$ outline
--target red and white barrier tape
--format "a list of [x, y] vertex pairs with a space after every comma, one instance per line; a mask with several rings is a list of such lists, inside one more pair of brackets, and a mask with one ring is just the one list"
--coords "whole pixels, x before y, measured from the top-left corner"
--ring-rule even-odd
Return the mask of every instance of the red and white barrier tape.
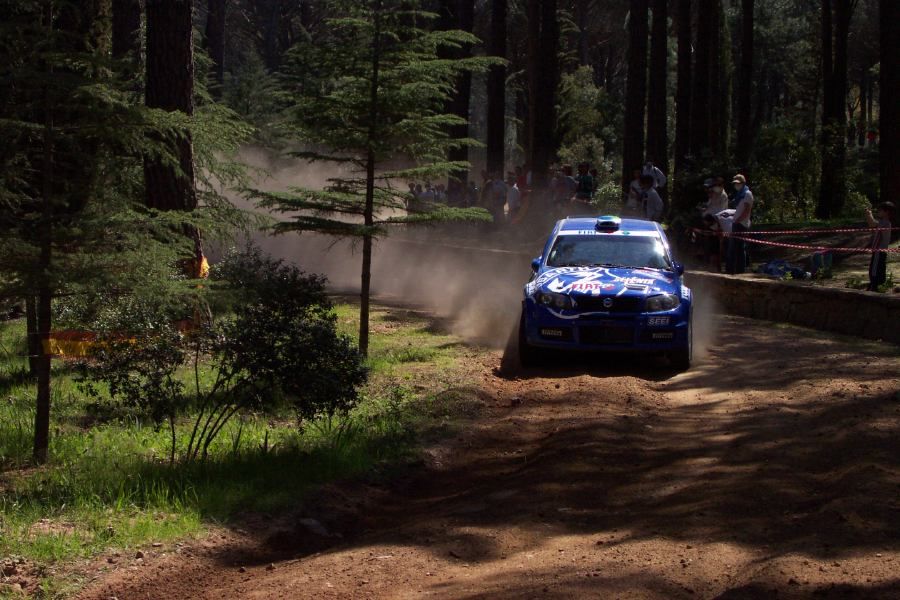
[[854, 229], [806, 230], [784, 231], [780, 232], [770, 231], [751, 231], [739, 233], [718, 232], [705, 229], [692, 228], [693, 232], [700, 235], [729, 237], [742, 240], [751, 243], [780, 247], [806, 250], [857, 253], [872, 253], [877, 252], [900, 253], [900, 248], [889, 248], [885, 249], [836, 247], [807, 244], [796, 244], [757, 239], [752, 236], [769, 234], [796, 233], [870, 233], [874, 231], [892, 231], [900, 228], [876, 228]]
[[833, 229], [810, 229], [806, 230], [760, 231], [747, 232], [753, 235], [786, 235], [809, 234], [855, 233], [869, 233], [877, 231], [889, 231], [900, 230], [900, 227], [892, 227], [890, 228], [855, 228]]
[[802, 244], [795, 244], [756, 239], [751, 237], [746, 237], [742, 235], [734, 235], [727, 233], [723, 233], [724, 236], [742, 240], [746, 242], [751, 243], [787, 248], [817, 251], [842, 252], [851, 253], [874, 253], [878, 252], [895, 253], [900, 253], [900, 247], [889, 248], [885, 249], [863, 248], [832, 247], [826, 246], [818, 246]]

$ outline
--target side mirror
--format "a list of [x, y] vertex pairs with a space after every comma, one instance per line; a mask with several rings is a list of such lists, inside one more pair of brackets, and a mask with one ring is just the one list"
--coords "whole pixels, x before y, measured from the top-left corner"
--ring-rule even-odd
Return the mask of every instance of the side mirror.
[[684, 266], [682, 263], [675, 261], [673, 264], [674, 269], [676, 273], [680, 276], [684, 274], [685, 270]]
[[541, 264], [541, 258], [539, 257], [532, 260], [531, 265], [532, 271], [536, 273], [540, 268]]

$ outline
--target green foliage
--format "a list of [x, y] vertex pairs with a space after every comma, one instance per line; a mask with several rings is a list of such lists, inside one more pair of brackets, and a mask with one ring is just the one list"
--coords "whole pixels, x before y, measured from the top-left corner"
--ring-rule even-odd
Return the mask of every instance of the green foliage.
[[246, 294], [245, 301], [236, 307], [234, 319], [224, 322], [221, 331], [221, 344], [218, 348], [219, 370], [239, 374], [260, 400], [269, 395], [284, 395], [289, 399], [298, 417], [304, 419], [345, 414], [358, 402], [357, 388], [366, 381], [367, 371], [358, 352], [347, 337], [338, 334], [330, 300], [326, 297], [323, 277], [305, 275], [295, 267], [262, 255], [257, 249], [251, 248], [244, 252], [230, 255], [223, 263], [222, 274], [241, 274], [237, 282], [228, 282]]
[[254, 50], [241, 53], [234, 70], [225, 74], [223, 93], [223, 100], [227, 106], [256, 128], [255, 138], [259, 141], [270, 146], [279, 143], [276, 119], [283, 107], [278, 91], [277, 78], [267, 71], [262, 60]]
[[[483, 70], [495, 61], [486, 58], [442, 59], [439, 52], [478, 42], [476, 37], [460, 31], [431, 31], [424, 28], [437, 16], [418, 9], [416, 2], [389, 0], [368, 4], [334, 0], [329, 6], [328, 34], [322, 41], [301, 43], [289, 52], [282, 72], [283, 93], [291, 102], [287, 120], [288, 131], [308, 149], [292, 153], [301, 159], [336, 163], [342, 174], [332, 177], [324, 190], [294, 189], [287, 193], [253, 192], [262, 206], [291, 215], [291, 220], [280, 223], [275, 231], [313, 230], [339, 236], [372, 236], [382, 234], [388, 224], [436, 222], [451, 219], [489, 220], [484, 209], [450, 209], [439, 205], [411, 206], [405, 189], [395, 188], [396, 182], [436, 180], [468, 166], [445, 160], [450, 149], [473, 141], [452, 138], [447, 130], [464, 121], [443, 111], [457, 77], [463, 70]], [[384, 169], [402, 163], [408, 166]]]
[[[90, 557], [113, 548], [122, 551], [202, 533], [208, 522], [221, 523], [251, 511], [266, 512], [294, 506], [318, 484], [366, 473], [375, 477], [394, 463], [416, 457], [416, 445], [423, 434], [455, 432], [462, 417], [469, 416], [482, 405], [472, 387], [474, 376], [458, 359], [478, 350], [460, 347], [458, 338], [435, 332], [426, 316], [379, 309], [374, 315], [375, 322], [385, 325], [373, 339], [372, 358], [378, 362], [357, 406], [347, 415], [308, 421], [298, 428], [290, 410], [273, 414], [252, 411], [230, 421], [209, 448], [207, 461], [167, 463], [170, 433], [137, 414], [122, 413], [112, 420], [96, 421], [90, 402], [72, 382], [67, 365], [58, 362], [53, 398], [55, 435], [51, 441], [51, 462], [43, 468], [17, 471], [31, 453], [32, 383], [17, 376], [24, 369], [24, 322], [0, 322], [0, 465], [5, 469], [0, 498], [0, 556], [22, 556], [39, 569], [79, 557]], [[177, 422], [178, 448], [186, 448], [198, 406], [191, 404]], [[354, 330], [353, 305], [338, 305], [339, 329]], [[414, 354], [420, 357], [425, 351], [434, 356], [426, 362], [402, 362]], [[201, 366], [201, 377], [208, 383], [213, 376], [208, 363]], [[190, 385], [192, 376], [189, 368], [179, 376]], [[48, 586], [62, 583], [55, 578]]]
[[[609, 96], [608, 91], [595, 85], [593, 69], [588, 66], [583, 66], [571, 73], [564, 73], [561, 78], [559, 96], [560, 103], [559, 114], [559, 134], [561, 143], [558, 155], [561, 162], [572, 164], [587, 161], [597, 168], [610, 161], [606, 151], [611, 148], [614, 154], [619, 142], [617, 133], [620, 129], [622, 121], [621, 106]], [[606, 170], [612, 171], [612, 164], [606, 164]]]
[[[179, 330], [172, 314], [147, 301], [141, 302], [132, 297], [117, 300], [123, 303], [113, 328], [104, 330], [89, 359], [81, 364], [82, 382], [90, 395], [102, 400], [106, 391], [117, 409], [134, 408], [138, 417], [150, 418], [157, 427], [167, 421], [171, 430], [170, 461], [178, 455], [176, 421], [191, 401], [199, 411], [187, 443], [179, 453], [185, 461], [207, 457], [209, 448], [232, 418], [250, 410], [274, 413], [288, 402], [298, 419], [314, 419], [320, 416], [346, 415], [358, 400], [357, 388], [365, 382], [367, 373], [359, 354], [348, 338], [336, 332], [336, 320], [321, 277], [307, 276], [294, 267], [263, 255], [254, 247], [229, 255], [213, 273], [210, 296], [223, 295], [222, 304], [230, 304], [233, 312], [228, 317], [208, 322], [195, 316], [194, 326], [185, 332]], [[184, 381], [177, 375], [189, 367], [193, 372], [193, 398], [189, 398]], [[209, 365], [211, 382], [202, 382], [201, 369]], [[99, 331], [102, 323], [95, 322], [92, 328]]]

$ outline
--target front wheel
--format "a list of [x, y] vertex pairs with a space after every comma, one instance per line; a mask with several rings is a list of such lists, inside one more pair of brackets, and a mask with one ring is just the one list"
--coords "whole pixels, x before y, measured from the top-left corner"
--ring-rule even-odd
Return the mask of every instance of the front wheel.
[[687, 335], [687, 346], [674, 351], [670, 353], [669, 358], [672, 365], [677, 371], [686, 371], [690, 369], [692, 362], [692, 352], [693, 348], [692, 331], [692, 322], [689, 321]]
[[533, 368], [539, 366], [541, 361], [540, 350], [529, 344], [527, 340], [524, 313], [520, 320], [518, 338], [518, 349], [520, 365], [524, 368]]

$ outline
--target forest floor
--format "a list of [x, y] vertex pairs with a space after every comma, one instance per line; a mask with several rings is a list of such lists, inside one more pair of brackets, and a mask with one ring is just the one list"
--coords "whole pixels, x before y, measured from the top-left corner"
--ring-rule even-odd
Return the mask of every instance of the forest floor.
[[357, 478], [327, 485], [296, 509], [276, 515], [249, 514], [228, 527], [214, 527], [203, 537], [151, 547], [127, 556], [102, 556], [83, 567], [90, 581], [81, 599], [257, 598], [514, 598], [533, 597], [662, 598], [900, 598], [900, 354], [897, 347], [736, 317], [716, 317], [703, 359], [687, 373], [674, 374], [662, 362], [615, 359], [568, 361], [537, 370], [518, 369], [514, 347], [470, 356], [481, 379], [477, 394], [484, 406], [462, 429], [423, 448], [420, 459], [385, 477]]

